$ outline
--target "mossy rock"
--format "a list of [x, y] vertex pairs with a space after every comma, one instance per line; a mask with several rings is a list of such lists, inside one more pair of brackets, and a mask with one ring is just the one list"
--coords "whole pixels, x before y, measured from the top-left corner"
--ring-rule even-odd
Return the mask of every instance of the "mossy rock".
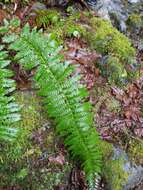
[[126, 160], [125, 160], [124, 156], [121, 155], [116, 157], [115, 148], [110, 144], [106, 142], [104, 142], [103, 145], [103, 153], [104, 157], [102, 173], [105, 180], [107, 184], [107, 186], [106, 188], [110, 190], [122, 190], [124, 185], [125, 185], [128, 179], [129, 173], [125, 171], [124, 166], [126, 164]]
[[118, 84], [119, 86], [125, 82], [128, 77], [128, 72], [126, 70], [125, 66], [120, 60], [120, 59], [113, 55], [109, 55], [108, 57], [107, 55], [105, 60], [103, 57], [103, 60], [98, 62], [97, 64], [101, 71], [102, 71], [102, 75], [105, 77], [108, 77], [108, 81], [111, 83]]
[[130, 30], [132, 31], [139, 30], [143, 27], [143, 16], [142, 16], [139, 14], [134, 13], [130, 15], [127, 20], [127, 24], [129, 29]]
[[112, 25], [109, 21], [104, 20], [97, 17], [95, 17], [90, 20], [90, 21], [91, 26], [95, 29], [95, 33], [93, 33], [92, 37], [91, 35], [87, 36], [90, 38], [88, 39], [92, 47], [94, 48], [101, 53], [106, 54], [111, 54], [116, 57], [120, 59], [121, 61], [126, 62], [127, 62], [128, 64], [130, 56], [132, 58], [135, 56], [136, 52], [134, 48], [132, 46], [130, 41], [125, 35], [120, 32], [115, 28]]
[[[104, 158], [103, 162], [103, 166], [102, 170], [103, 178], [107, 184], [106, 189], [109, 190], [127, 190], [134, 189], [142, 182], [143, 176], [142, 178], [143, 171], [142, 162], [136, 162], [139, 161], [138, 158], [142, 159], [143, 155], [142, 154], [142, 143], [140, 142], [135, 141], [135, 146], [131, 144], [129, 149], [128, 154], [123, 150], [119, 147], [114, 147], [110, 144], [106, 142], [102, 142], [101, 148], [103, 151], [103, 158]], [[136, 164], [141, 164], [139, 165]]]
[[90, 18], [89, 23], [91, 29], [88, 29], [85, 38], [87, 40], [90, 47], [98, 52], [104, 56], [107, 56], [106, 62], [103, 65], [100, 61], [98, 65], [101, 70], [102, 75], [108, 77], [108, 79], [110, 83], [114, 83], [120, 86], [126, 83], [126, 80], [131, 80], [139, 76], [138, 68], [136, 67], [133, 68], [133, 65], [137, 65], [135, 55], [136, 57], [136, 52], [135, 48], [133, 48], [131, 43], [129, 39], [115, 28], [114, 28], [110, 22], [97, 17], [92, 17], [94, 18]]

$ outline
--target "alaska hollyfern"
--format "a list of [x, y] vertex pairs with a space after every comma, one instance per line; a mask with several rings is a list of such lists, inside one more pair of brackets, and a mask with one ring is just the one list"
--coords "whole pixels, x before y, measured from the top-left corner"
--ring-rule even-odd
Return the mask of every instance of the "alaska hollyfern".
[[12, 128], [11, 127], [12, 124], [20, 119], [20, 115], [17, 113], [19, 109], [17, 104], [15, 102], [14, 98], [10, 95], [15, 89], [15, 85], [14, 81], [10, 79], [12, 76], [12, 72], [6, 68], [9, 64], [10, 62], [11, 61], [7, 60], [7, 56], [8, 56], [6, 51], [2, 51], [3, 47], [1, 44], [0, 49], [0, 140], [12, 140], [13, 136], [14, 138], [16, 134], [16, 129]]
[[15, 50], [17, 53], [15, 57], [16, 60], [23, 65], [26, 69], [30, 70], [34, 68], [38, 68], [37, 69], [34, 79], [39, 89], [39, 94], [44, 97], [44, 105], [47, 111], [49, 116], [54, 119], [57, 126], [57, 131], [65, 138], [64, 142], [66, 146], [69, 150], [74, 158], [78, 159], [81, 163], [86, 174], [88, 181], [92, 181], [96, 175], [100, 173], [101, 169], [101, 154], [100, 149], [98, 145], [100, 144], [100, 139], [96, 130], [93, 126], [93, 115], [91, 111], [91, 106], [89, 102], [85, 102], [84, 99], [87, 95], [87, 92], [79, 82], [80, 77], [79, 74], [75, 74], [75, 67], [67, 62], [62, 62], [61, 56], [59, 53], [59, 48], [55, 40], [52, 39], [51, 35], [45, 36], [40, 32], [35, 29], [30, 31], [29, 25], [26, 25], [21, 32], [19, 36], [9, 47], [9, 49]]

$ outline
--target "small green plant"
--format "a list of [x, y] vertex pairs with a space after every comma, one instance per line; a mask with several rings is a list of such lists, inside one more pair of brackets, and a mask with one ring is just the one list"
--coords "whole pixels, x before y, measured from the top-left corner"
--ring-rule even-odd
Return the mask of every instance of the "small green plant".
[[142, 27], [143, 23], [143, 17], [139, 14], [134, 14], [136, 13], [132, 14], [128, 17], [127, 22], [129, 29], [131, 29], [133, 31], [136, 29], [140, 29]]
[[48, 28], [49, 25], [56, 25], [60, 20], [60, 14], [59, 12], [55, 10], [50, 9], [48, 10], [39, 10], [35, 11], [36, 15], [36, 23], [39, 28], [43, 26], [44, 28]]
[[63, 32], [64, 30], [64, 36], [69, 37], [79, 37], [83, 36], [84, 33], [86, 33], [86, 29], [80, 24], [69, 19], [69, 20], [66, 21], [64, 27]]
[[86, 31], [86, 30], [82, 25], [77, 22], [80, 17], [80, 14], [75, 13], [75, 16], [71, 15], [65, 18], [63, 18], [61, 14], [58, 11], [50, 9], [51, 10], [41, 10], [34, 12], [36, 13], [36, 17], [35, 22], [36, 20], [36, 26], [37, 24], [38, 28], [42, 27], [53, 33], [54, 33], [58, 36], [60, 40], [65, 38], [68, 37], [79, 37], [83, 35]]

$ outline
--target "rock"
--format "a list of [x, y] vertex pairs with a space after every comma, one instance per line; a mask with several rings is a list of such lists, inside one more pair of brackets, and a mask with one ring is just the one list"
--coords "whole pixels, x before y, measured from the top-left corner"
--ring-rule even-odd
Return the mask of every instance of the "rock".
[[[122, 12], [122, 8], [124, 7], [123, 3], [121, 1], [123, 0], [105, 0], [107, 1], [103, 0], [97, 0], [99, 1], [94, 0], [90, 0], [86, 2], [88, 2], [88, 3], [91, 7], [91, 8], [99, 13], [102, 13], [103, 12], [106, 17], [109, 17], [109, 13], [117, 11], [119, 12], [117, 13]], [[101, 15], [102, 17], [102, 14]]]
[[[127, 31], [126, 30], [126, 21], [129, 15], [133, 13], [135, 11], [142, 11], [143, 3], [139, 0], [128, 0], [128, 2], [126, 2], [123, 0], [91, 0], [87, 0], [87, 2], [92, 9], [97, 12], [98, 15], [103, 18], [106, 19], [111, 20], [114, 24], [115, 22], [115, 18], [118, 24], [116, 27], [123, 32]], [[113, 13], [116, 16], [112, 17]]]
[[70, 0], [47, 0], [46, 4], [49, 6], [66, 6], [69, 1]]
[[140, 2], [140, 0], [128, 0], [129, 3], [136, 3]]
[[138, 45], [138, 49], [139, 51], [143, 51], [143, 40], [139, 42]]
[[36, 2], [32, 5], [31, 10], [31, 11], [44, 10], [48, 9], [47, 8], [45, 4], [38, 2]]
[[[139, 166], [136, 166], [132, 167], [131, 165], [128, 165], [127, 168], [130, 173], [129, 178], [128, 176], [128, 181], [123, 188], [123, 190], [128, 190], [133, 189], [139, 186], [143, 183], [143, 167]], [[143, 189], [143, 186], [142, 187]]]
[[127, 27], [124, 21], [121, 21], [119, 26], [119, 30], [125, 33], [127, 29]]
[[127, 30], [126, 29], [125, 21], [127, 17], [127, 12], [125, 12], [123, 13], [124, 6], [122, 1], [120, 0], [100, 0], [96, 1], [92, 1], [92, 4], [91, 1], [88, 2], [92, 9], [96, 11], [98, 14], [100, 16], [105, 19], [111, 20], [111, 15], [116, 15], [116, 19], [120, 22], [119, 23], [118, 29], [119, 28], [123, 31]]
[[[32, 6], [30, 10], [30, 15], [29, 13], [30, 17], [33, 16], [31, 17], [36, 16], [36, 11], [45, 10], [47, 10], [47, 8], [45, 4], [39, 2], [35, 2]], [[32, 20], [31, 23], [33, 23], [34, 19], [30, 19]]]
[[137, 165], [130, 161], [128, 156], [127, 153], [120, 148], [118, 147], [113, 147], [113, 152], [111, 157], [107, 159], [104, 163], [104, 175], [108, 185], [107, 189], [114, 190], [131, 190], [135, 189], [143, 184], [143, 168], [141, 165]]

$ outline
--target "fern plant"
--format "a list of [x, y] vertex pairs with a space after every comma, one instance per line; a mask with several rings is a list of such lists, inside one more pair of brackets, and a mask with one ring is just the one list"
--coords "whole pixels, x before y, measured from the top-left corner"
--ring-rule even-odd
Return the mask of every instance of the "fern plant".
[[[80, 76], [75, 74], [75, 67], [68, 62], [62, 62], [62, 58], [59, 52], [59, 47], [55, 40], [52, 39], [51, 35], [44, 36], [41, 32], [34, 29], [31, 32], [28, 23], [22, 30], [19, 36], [15, 41], [10, 44], [9, 49], [15, 50], [17, 53], [15, 59], [21, 63], [26, 69], [30, 70], [34, 68], [38, 68], [37, 69], [34, 79], [39, 89], [39, 94], [44, 97], [44, 105], [50, 117], [54, 118], [57, 125], [57, 130], [64, 139], [65, 144], [68, 148], [74, 158], [78, 158], [82, 165], [87, 177], [88, 183], [93, 185], [93, 180], [95, 179], [96, 175], [100, 173], [101, 169], [101, 157], [102, 157], [100, 149], [98, 145], [100, 144], [100, 139], [94, 127], [92, 127], [93, 123], [93, 115], [91, 111], [91, 106], [89, 102], [85, 102], [84, 99], [88, 94], [84, 87], [79, 83]], [[6, 36], [3, 38], [5, 42], [9, 42], [13, 40], [6, 40], [11, 38], [10, 36]]]
[[12, 140], [16, 133], [16, 129], [12, 128], [11, 127], [12, 124], [20, 119], [20, 115], [17, 113], [19, 109], [17, 103], [16, 105], [14, 98], [9, 94], [15, 90], [15, 85], [14, 81], [10, 79], [12, 76], [12, 72], [5, 68], [9, 65], [10, 61], [8, 59], [7, 61], [7, 56], [8, 56], [6, 51], [2, 51], [3, 47], [1, 44], [0, 51], [0, 140]]

